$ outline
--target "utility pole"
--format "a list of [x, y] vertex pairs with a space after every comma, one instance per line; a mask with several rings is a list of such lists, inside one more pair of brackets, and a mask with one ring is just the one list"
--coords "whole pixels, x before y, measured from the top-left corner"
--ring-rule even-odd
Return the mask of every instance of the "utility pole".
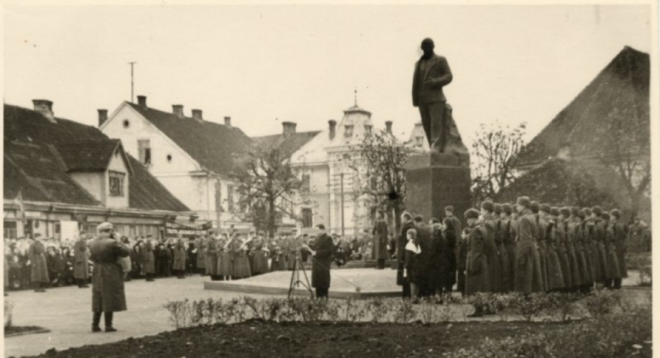
[[132, 104], [134, 101], [134, 64], [138, 63], [134, 61], [133, 62], [129, 62], [129, 63], [131, 67], [131, 98], [130, 100]]
[[340, 175], [340, 181], [341, 209], [341, 228], [342, 236], [343, 238], [345, 234], [344, 215], [344, 188], [343, 183], [344, 175], [343, 171]]

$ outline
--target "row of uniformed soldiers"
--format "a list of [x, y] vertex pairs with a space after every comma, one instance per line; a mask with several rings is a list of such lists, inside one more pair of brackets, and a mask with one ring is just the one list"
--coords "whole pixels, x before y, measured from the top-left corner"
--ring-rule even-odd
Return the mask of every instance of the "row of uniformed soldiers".
[[620, 211], [616, 209], [606, 212], [597, 206], [591, 209], [572, 207], [559, 208], [533, 202], [527, 197], [520, 197], [515, 206], [484, 201], [481, 206], [481, 212], [471, 208], [464, 214], [469, 224], [462, 236], [463, 240], [459, 248], [459, 289], [467, 295], [479, 292], [491, 292], [502, 293], [515, 291], [527, 294], [535, 292], [588, 290], [598, 284], [608, 288], [620, 288], [622, 279], [627, 277], [625, 258], [627, 231]]

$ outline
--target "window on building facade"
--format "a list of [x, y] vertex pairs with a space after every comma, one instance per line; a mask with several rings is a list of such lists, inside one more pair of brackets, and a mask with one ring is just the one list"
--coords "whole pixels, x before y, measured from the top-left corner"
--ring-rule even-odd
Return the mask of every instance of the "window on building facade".
[[303, 208], [302, 211], [302, 224], [303, 228], [311, 228], [313, 225], [312, 209], [310, 208]]
[[424, 137], [422, 136], [417, 136], [416, 139], [416, 146], [421, 146], [423, 145], [423, 141]]
[[4, 221], [3, 231], [5, 240], [6, 239], [16, 239], [17, 237], [17, 223], [14, 221]]
[[109, 182], [110, 196], [119, 197], [124, 197], [124, 186], [125, 174], [119, 172], [109, 171]]
[[227, 192], [228, 190], [227, 197], [228, 209], [231, 213], [234, 209], [234, 189], [233, 185], [228, 185], [227, 188]]
[[151, 164], [151, 154], [150, 140], [146, 139], [148, 140], [138, 140], [138, 146], [139, 158], [141, 162], [142, 163], [147, 166]]
[[308, 174], [304, 174], [302, 175], [301, 186], [301, 191], [306, 193], [310, 191], [310, 175]]
[[345, 131], [344, 133], [345, 137], [352, 137], [353, 133], [353, 125], [345, 125]]

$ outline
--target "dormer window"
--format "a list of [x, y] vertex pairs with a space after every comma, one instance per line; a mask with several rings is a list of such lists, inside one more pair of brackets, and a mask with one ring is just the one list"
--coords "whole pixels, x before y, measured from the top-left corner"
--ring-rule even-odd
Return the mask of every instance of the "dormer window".
[[138, 145], [139, 159], [142, 164], [148, 167], [151, 163], [151, 155], [150, 140], [146, 139], [147, 140], [138, 140]]
[[345, 137], [352, 137], [353, 133], [353, 125], [345, 125], [345, 131], [344, 133]]
[[117, 172], [113, 171], [109, 171], [109, 182], [110, 196], [115, 197], [122, 197], [125, 195], [124, 191], [124, 187], [125, 173]]
[[418, 136], [414, 139], [416, 139], [416, 146], [421, 146], [423, 145], [423, 141], [424, 137], [422, 136]]
[[364, 126], [365, 130], [365, 133], [368, 135], [372, 134], [372, 125], [366, 125]]

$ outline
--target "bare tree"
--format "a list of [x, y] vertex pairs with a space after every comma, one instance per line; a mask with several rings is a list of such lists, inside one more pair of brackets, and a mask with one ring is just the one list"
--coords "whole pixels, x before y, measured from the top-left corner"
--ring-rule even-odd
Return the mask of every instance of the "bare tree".
[[474, 203], [480, 202], [487, 198], [497, 200], [502, 189], [515, 181], [514, 171], [517, 155], [524, 146], [525, 122], [513, 128], [502, 125], [497, 121], [487, 126], [481, 123], [480, 130], [476, 134], [476, 138], [472, 146], [471, 160], [472, 176], [472, 198]]
[[[360, 175], [356, 181], [359, 185], [359, 192], [367, 197], [372, 206], [383, 210], [391, 217], [393, 215], [397, 232], [401, 226], [400, 217], [405, 208], [404, 203], [406, 190], [405, 165], [412, 150], [408, 148], [393, 135], [383, 131], [367, 134], [359, 147], [359, 159], [362, 165], [353, 164], [353, 168]], [[365, 169], [360, 172], [359, 167]]]
[[650, 153], [650, 143], [649, 116], [647, 108], [638, 108], [634, 106], [617, 106], [602, 121], [604, 128], [600, 129], [595, 137], [597, 142], [595, 147], [599, 148], [599, 152], [595, 154], [599, 161], [616, 172], [624, 186], [629, 198], [629, 209], [633, 217], [639, 212], [644, 199], [650, 197], [651, 170]]
[[286, 215], [295, 219], [299, 220], [293, 209], [300, 204], [297, 192], [300, 188], [302, 182], [295, 177], [290, 165], [290, 158], [282, 155], [278, 148], [262, 148], [255, 146], [243, 156], [235, 160], [237, 165], [231, 176], [236, 185], [235, 189], [238, 199], [232, 213], [245, 221], [252, 222], [257, 230], [265, 230], [272, 238], [277, 228], [278, 222]]

